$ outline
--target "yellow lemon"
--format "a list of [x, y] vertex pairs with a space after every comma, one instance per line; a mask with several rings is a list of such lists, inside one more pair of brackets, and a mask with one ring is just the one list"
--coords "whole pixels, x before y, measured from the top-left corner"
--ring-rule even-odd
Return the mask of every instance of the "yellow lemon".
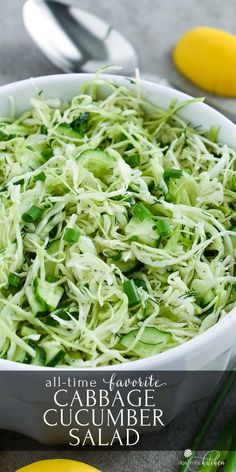
[[99, 470], [91, 466], [84, 463], [71, 460], [61, 459], [46, 460], [34, 463], [17, 470], [16, 472], [100, 472]]
[[176, 66], [180, 71], [184, 75], [195, 84], [210, 92], [220, 95], [234, 97], [236, 96], [236, 36], [219, 29], [207, 27], [199, 27], [189, 31], [180, 38], [175, 47], [173, 53], [173, 58]]

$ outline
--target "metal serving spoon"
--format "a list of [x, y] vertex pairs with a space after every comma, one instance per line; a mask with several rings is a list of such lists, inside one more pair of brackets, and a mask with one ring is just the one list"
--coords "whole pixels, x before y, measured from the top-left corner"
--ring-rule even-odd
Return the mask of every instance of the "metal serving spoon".
[[[121, 66], [116, 72], [124, 75], [133, 76], [138, 63], [138, 57], [134, 48], [128, 40], [118, 31], [101, 19], [71, 4], [64, 3], [59, 0], [27, 0], [23, 7], [23, 17], [25, 25], [32, 38], [46, 57], [59, 68], [66, 72], [94, 72], [106, 65]], [[203, 92], [207, 103], [217, 109], [231, 120], [236, 122], [235, 105], [232, 99], [231, 107], [228, 100], [218, 99], [211, 95]], [[176, 78], [175, 74], [171, 81], [154, 75], [142, 74], [142, 78], [156, 82], [182, 91], [191, 95], [199, 95], [199, 92], [192, 90], [185, 79], [184, 84]]]
[[135, 50], [128, 40], [118, 31], [101, 19], [75, 6], [52, 0], [27, 0], [23, 7], [23, 18], [27, 29], [33, 39], [40, 49], [56, 66], [67, 72], [94, 72], [103, 66], [109, 64], [120, 66], [122, 67], [122, 74], [129, 75], [133, 75], [134, 70], [138, 63], [137, 55]]

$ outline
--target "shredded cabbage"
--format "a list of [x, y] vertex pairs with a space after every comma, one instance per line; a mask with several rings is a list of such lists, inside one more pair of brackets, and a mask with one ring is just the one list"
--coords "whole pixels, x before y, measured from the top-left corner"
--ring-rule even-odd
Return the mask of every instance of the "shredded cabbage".
[[[32, 108], [16, 119], [0, 118], [0, 357], [8, 360], [48, 366], [93, 367], [122, 363], [153, 354], [153, 339], [149, 346], [147, 330], [140, 356], [138, 348], [146, 329], [157, 328], [161, 337], [157, 353], [180, 345], [211, 327], [233, 307], [235, 300], [234, 256], [236, 244], [235, 227], [236, 151], [216, 141], [217, 127], [206, 132], [184, 122], [177, 113], [180, 108], [189, 104], [172, 102], [166, 111], [145, 102], [140, 93], [103, 79], [98, 73], [93, 80], [84, 84], [79, 94], [68, 103], [56, 99], [44, 99], [42, 92], [32, 99]], [[124, 291], [126, 280], [133, 282]], [[128, 347], [128, 333], [133, 333]]]

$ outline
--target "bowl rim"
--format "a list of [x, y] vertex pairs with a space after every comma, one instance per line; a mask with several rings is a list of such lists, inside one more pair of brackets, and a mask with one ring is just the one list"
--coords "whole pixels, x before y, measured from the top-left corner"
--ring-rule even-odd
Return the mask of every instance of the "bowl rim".
[[[59, 368], [57, 367], [33, 366], [26, 364], [0, 358], [0, 369], [8, 364], [16, 370], [22, 370], [59, 371], [63, 372], [70, 371], [104, 371], [108, 370], [112, 371], [127, 370], [146, 370], [149, 364], [155, 363], [155, 369], [162, 367], [171, 363], [175, 364], [189, 352], [200, 351], [203, 346], [208, 342], [209, 346], [215, 344], [216, 340], [222, 339], [233, 326], [236, 325], [236, 306], [212, 326], [202, 333], [198, 334], [193, 338], [177, 346], [155, 355], [137, 360], [114, 364], [109, 366], [89, 367], [72, 367], [68, 366]], [[17, 92], [17, 88], [22, 89], [32, 87], [32, 93], [36, 86], [46, 86], [51, 83], [78, 81], [78, 85], [94, 77], [95, 73], [70, 73], [68, 74], [63, 74], [43, 75], [9, 83], [0, 86], [0, 96], [5, 93]], [[139, 83], [145, 89], [152, 89], [149, 98], [151, 103], [151, 93], [156, 91], [170, 96], [170, 101], [173, 97], [173, 95], [181, 101], [193, 98], [192, 96], [180, 91], [161, 84], [146, 80], [141, 79]], [[210, 114], [224, 126], [231, 128], [236, 133], [236, 125], [219, 112], [203, 102], [195, 102], [193, 107], [204, 110]], [[126, 76], [111, 74], [100, 74], [102, 79], [108, 80], [127, 85], [131, 88], [137, 85]]]

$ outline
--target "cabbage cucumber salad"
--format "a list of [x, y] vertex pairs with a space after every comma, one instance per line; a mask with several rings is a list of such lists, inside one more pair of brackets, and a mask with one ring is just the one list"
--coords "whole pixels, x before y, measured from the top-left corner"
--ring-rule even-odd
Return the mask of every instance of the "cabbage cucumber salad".
[[[16, 119], [0, 118], [0, 358], [8, 360], [43, 366], [95, 367], [116, 364], [151, 356], [184, 343], [211, 327], [232, 308], [235, 302], [234, 249], [236, 245], [235, 227], [236, 151], [217, 141], [218, 127], [214, 126], [207, 132], [186, 123], [178, 115], [178, 110], [189, 103], [171, 102], [166, 111], [145, 102], [137, 82], [134, 92], [128, 86], [118, 85], [97, 75], [68, 103], [55, 99], [45, 99], [42, 91], [32, 101], [32, 108]], [[101, 87], [106, 88], [106, 94], [101, 96]]]

